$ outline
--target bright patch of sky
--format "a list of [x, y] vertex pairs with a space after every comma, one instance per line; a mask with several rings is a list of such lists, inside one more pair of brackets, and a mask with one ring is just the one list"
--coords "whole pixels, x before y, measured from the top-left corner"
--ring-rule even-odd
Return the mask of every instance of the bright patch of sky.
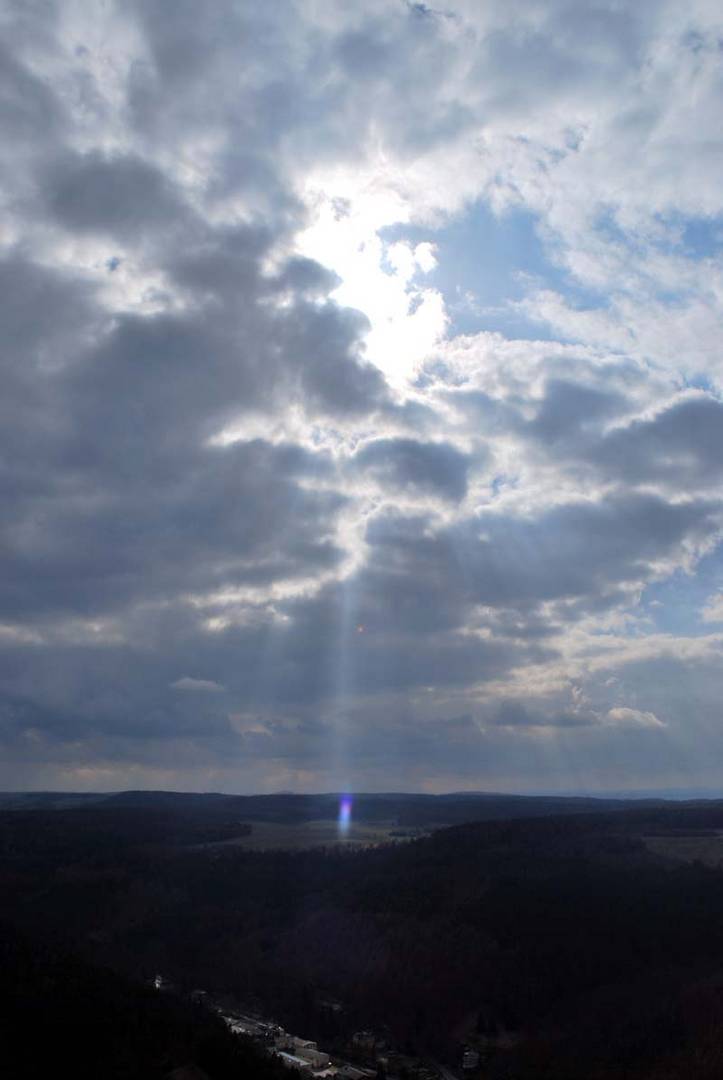
[[508, 337], [546, 339], [552, 336], [544, 325], [527, 318], [515, 304], [533, 289], [548, 288], [566, 292], [574, 303], [592, 298], [587, 292], [576, 287], [565, 272], [550, 259], [538, 234], [536, 215], [516, 208], [497, 215], [486, 202], [478, 201], [440, 227], [432, 230], [427, 227], [400, 224], [387, 227], [379, 233], [385, 244], [392, 245], [401, 241], [411, 245], [432, 241], [437, 264], [425, 277], [426, 286], [438, 289], [444, 301], [449, 320], [448, 335], [476, 333], [481, 330], [500, 331]]
[[554, 334], [543, 319], [532, 319], [520, 303], [532, 290], [547, 289], [563, 293], [570, 304], [579, 309], [604, 304], [604, 296], [580, 285], [551, 257], [539, 236], [537, 215], [517, 208], [496, 214], [487, 203], [478, 200], [436, 227], [402, 223], [376, 224], [396, 215], [407, 216], [408, 209], [381, 195], [377, 199], [365, 192], [359, 197], [313, 199], [313, 222], [300, 237], [299, 250], [331, 267], [341, 280], [333, 295], [338, 302], [362, 310], [371, 323], [366, 342], [367, 355], [399, 390], [410, 384], [422, 361], [431, 357], [442, 339], [482, 331], [499, 331], [511, 338], [566, 341], [565, 335]]
[[[657, 631], [674, 635], [704, 635], [710, 633], [712, 629], [723, 630], [723, 609], [720, 610], [720, 620], [712, 617], [721, 606], [718, 598], [723, 592], [723, 545], [710, 555], [704, 557], [696, 564], [694, 573], [675, 572], [667, 580], [647, 586], [641, 599], [640, 611]], [[722, 624], [715, 627], [711, 624], [718, 621]]]
[[670, 239], [670, 246], [674, 249], [678, 249], [687, 256], [694, 259], [709, 259], [719, 257], [723, 248], [723, 217], [705, 218], [687, 218], [682, 217], [678, 219], [674, 218], [667, 223], [673, 234]]
[[410, 383], [423, 360], [429, 356], [445, 335], [447, 320], [442, 294], [427, 279], [437, 264], [436, 252], [432, 244], [422, 238], [412, 243], [406, 238], [385, 244], [378, 224], [405, 210], [386, 195], [352, 191], [351, 196], [312, 194], [313, 220], [298, 239], [299, 252], [330, 267], [341, 281], [332, 294], [337, 303], [361, 310], [369, 321], [370, 328], [365, 341], [366, 355], [385, 375], [392, 386], [401, 390]]

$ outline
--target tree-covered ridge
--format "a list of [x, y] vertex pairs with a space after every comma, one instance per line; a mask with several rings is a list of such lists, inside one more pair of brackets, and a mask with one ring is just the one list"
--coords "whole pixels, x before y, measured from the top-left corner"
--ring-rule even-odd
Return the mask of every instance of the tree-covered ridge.
[[45, 940], [29, 941], [6, 924], [0, 925], [0, 1034], [5, 1062], [12, 1062], [12, 1075], [19, 1080], [33, 1080], [63, 1073], [81, 1080], [160, 1080], [180, 1070], [212, 1080], [288, 1080], [288, 1072], [248, 1041], [230, 1034], [222, 1020], [204, 1008], [173, 994], [162, 993], [111, 970], [91, 965], [74, 954]]
[[[311, 1037], [340, 1043], [360, 1026], [383, 1032], [401, 1050], [455, 1060], [461, 1039], [470, 1034], [488, 1043], [490, 1075], [579, 1080], [580, 1075], [608, 1080], [719, 1075], [723, 1040], [723, 997], [719, 991], [723, 960], [723, 871], [652, 854], [644, 839], [655, 832], [672, 836], [714, 833], [723, 827], [723, 807], [712, 805], [683, 808], [651, 807], [612, 813], [473, 824], [446, 829], [411, 843], [366, 849], [255, 852], [178, 843], [182, 824], [164, 830], [136, 809], [2, 815], [1, 912], [31, 935], [42, 932], [71, 945], [88, 959], [144, 980], [160, 970], [180, 986], [233, 995]], [[330, 999], [344, 1003], [342, 1012], [330, 1012], [322, 1003]]]

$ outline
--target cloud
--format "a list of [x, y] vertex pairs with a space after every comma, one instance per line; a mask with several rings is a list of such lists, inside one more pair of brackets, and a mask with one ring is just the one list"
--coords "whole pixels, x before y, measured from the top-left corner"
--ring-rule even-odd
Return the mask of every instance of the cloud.
[[636, 727], [648, 729], [662, 728], [666, 726], [653, 712], [624, 707], [615, 707], [607, 712], [606, 722], [615, 726]]
[[223, 692], [225, 687], [219, 683], [212, 680], [207, 680], [195, 678], [187, 676], [183, 676], [170, 684], [171, 688], [182, 691], [214, 693]]
[[494, 723], [504, 728], [539, 728], [544, 729], [585, 727], [599, 721], [592, 711], [574, 707], [569, 709], [547, 713], [539, 711], [531, 712], [524, 703], [513, 700], [503, 700], [499, 706], [494, 717]]
[[[198, 5], [106, 4], [90, 20], [82, 5], [9, 6], [0, 87], [6, 110], [1, 243], [0, 546], [0, 782], [50, 787], [151, 785], [250, 788], [549, 787], [688, 785], [720, 761], [720, 571], [722, 434], [721, 297], [720, 11], [713, 2], [619, 4], [451, 1], [443, 11], [413, 4]], [[464, 334], [449, 316], [465, 302]]]
[[365, 444], [355, 455], [355, 463], [358, 468], [375, 476], [381, 481], [382, 486], [403, 491], [418, 491], [457, 501], [463, 498], [467, 491], [467, 474], [470, 463], [469, 458], [448, 444], [422, 443], [415, 439], [378, 439]]
[[713, 623], [719, 623], [723, 622], [723, 593], [717, 593], [710, 597], [708, 601], [701, 610], [701, 617], [704, 622]]
[[84, 155], [69, 155], [49, 170], [43, 169], [43, 182], [49, 210], [67, 230], [108, 233], [119, 239], [136, 236], [144, 229], [157, 229], [173, 222], [177, 229], [184, 226], [185, 209], [163, 171], [132, 155], [107, 157], [94, 151]]
[[583, 451], [591, 462], [608, 473], [619, 476], [628, 483], [642, 483], [654, 481], [676, 489], [681, 484], [690, 489], [710, 487], [720, 482], [723, 466], [723, 405], [714, 396], [699, 393], [681, 395], [666, 408], [653, 416], [634, 420], [626, 425], [614, 428], [597, 443]]

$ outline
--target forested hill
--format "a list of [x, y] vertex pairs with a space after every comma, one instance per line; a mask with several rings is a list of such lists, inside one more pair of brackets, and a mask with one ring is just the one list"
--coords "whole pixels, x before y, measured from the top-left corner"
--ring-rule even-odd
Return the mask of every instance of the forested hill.
[[84, 969], [100, 967], [140, 983], [161, 972], [182, 990], [197, 987], [241, 1001], [330, 1046], [364, 1027], [381, 1033], [399, 1050], [458, 1063], [461, 1043], [473, 1041], [485, 1050], [484, 1079], [556, 1080], [718, 1080], [723, 1071], [723, 872], [716, 863], [723, 829], [723, 803], [689, 806], [647, 806], [596, 813], [472, 823], [441, 829], [418, 840], [366, 848], [258, 851], [198, 844], [198, 837], [221, 827], [205, 815], [114, 804], [73, 809], [9, 811], [0, 814], [0, 917], [27, 941], [43, 943], [35, 972], [47, 965], [48, 949], [67, 950]]
[[0, 1035], [3, 1057], [14, 1080], [43, 1080], [63, 1073], [79, 1080], [158, 1080], [180, 1074], [212, 1080], [289, 1080], [289, 1072], [249, 1041], [232, 1036], [220, 1018], [175, 994], [164, 994], [116, 972], [93, 965], [44, 938], [19, 935], [15, 927], [0, 923]]
[[[107, 810], [131, 808], [172, 813], [189, 816], [215, 818], [232, 816], [239, 820], [250, 821], [297, 822], [334, 819], [338, 816], [340, 795], [336, 793], [312, 795], [305, 794], [239, 795], [158, 791], [126, 791], [117, 793], [0, 792], [0, 810], [59, 810], [101, 808]], [[355, 794], [353, 798], [353, 819], [362, 822], [394, 821], [402, 825], [448, 825], [474, 821], [499, 820], [622, 809], [642, 805], [641, 801], [589, 797], [531, 796], [465, 792], [441, 795], [410, 793]], [[663, 805], [663, 800], [647, 800], [644, 805]]]

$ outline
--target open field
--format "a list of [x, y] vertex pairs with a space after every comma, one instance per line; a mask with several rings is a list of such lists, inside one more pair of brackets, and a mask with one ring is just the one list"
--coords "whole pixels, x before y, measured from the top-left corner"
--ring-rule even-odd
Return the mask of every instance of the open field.
[[641, 837], [649, 851], [657, 855], [690, 863], [698, 861], [708, 866], [715, 867], [723, 866], [723, 833], [717, 832], [682, 835], [648, 835]]
[[351, 824], [347, 832], [342, 835], [335, 820], [316, 820], [298, 823], [250, 822], [252, 830], [250, 835], [204, 844], [203, 848], [241, 847], [247, 850], [301, 850], [335, 845], [370, 846], [382, 843], [399, 842], [423, 834], [424, 830], [400, 829], [397, 823]]

